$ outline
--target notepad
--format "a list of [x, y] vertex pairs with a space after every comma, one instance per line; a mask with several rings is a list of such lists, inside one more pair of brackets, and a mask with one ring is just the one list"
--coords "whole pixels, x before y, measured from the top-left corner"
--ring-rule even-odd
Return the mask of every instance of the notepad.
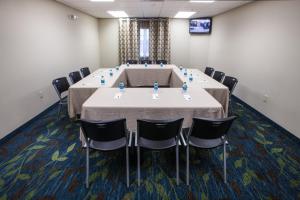
[[155, 100], [159, 99], [159, 95], [157, 94], [152, 94], [152, 99]]
[[114, 99], [120, 99], [122, 95], [122, 93], [117, 93], [114, 95]]
[[192, 99], [190, 95], [189, 94], [185, 94], [183, 95], [185, 100], [190, 101]]

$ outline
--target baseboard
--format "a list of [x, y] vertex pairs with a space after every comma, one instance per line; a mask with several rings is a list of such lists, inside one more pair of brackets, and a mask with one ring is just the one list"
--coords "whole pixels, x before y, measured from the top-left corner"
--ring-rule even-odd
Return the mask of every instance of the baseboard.
[[7, 135], [0, 139], [0, 145], [4, 144], [5, 143], [16, 135], [24, 129], [31, 125], [35, 120], [45, 114], [51, 110], [55, 108], [55, 107], [59, 102], [59, 101], [55, 103], [47, 108], [39, 114], [34, 117], [28, 121], [11, 132], [7, 134]]
[[300, 138], [299, 138], [289, 131], [275, 122], [271, 119], [254, 108], [252, 107], [248, 104], [239, 98], [234, 95], [232, 95], [232, 99], [233, 98], [239, 103], [246, 107], [250, 110], [260, 115], [264, 118], [275, 127], [280, 130], [280, 131], [285, 133], [287, 136], [293, 140], [295, 140], [300, 146]]

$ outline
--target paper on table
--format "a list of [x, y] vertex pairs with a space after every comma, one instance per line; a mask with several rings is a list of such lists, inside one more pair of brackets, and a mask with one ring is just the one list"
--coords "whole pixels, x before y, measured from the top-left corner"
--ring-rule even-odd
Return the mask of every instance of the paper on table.
[[184, 95], [184, 99], [188, 101], [192, 99], [190, 95], [188, 94], [184, 94], [183, 97]]
[[152, 94], [152, 99], [156, 100], [159, 99], [159, 95], [157, 94]]
[[120, 99], [122, 95], [122, 93], [118, 92], [120, 93], [116, 93], [114, 96], [114, 99]]

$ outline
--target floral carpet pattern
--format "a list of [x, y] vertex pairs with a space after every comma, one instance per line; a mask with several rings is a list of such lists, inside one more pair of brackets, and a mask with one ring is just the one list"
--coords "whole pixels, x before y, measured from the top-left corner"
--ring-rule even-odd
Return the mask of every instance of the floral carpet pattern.
[[90, 188], [86, 189], [84, 184], [85, 178], [85, 151], [81, 146], [78, 138], [79, 134], [79, 124], [69, 120], [66, 114], [57, 121], [57, 106], [42, 115], [12, 138], [0, 145], [0, 200], [11, 199], [300, 199], [300, 140], [279, 128], [257, 112], [250, 109], [235, 99], [233, 99], [233, 113], [239, 117], [234, 123], [228, 135], [229, 140], [227, 165], [228, 183], [223, 183], [223, 176], [222, 147], [208, 150], [191, 149], [190, 186], [185, 185], [185, 149], [181, 146], [180, 153], [180, 185], [176, 186], [175, 151], [171, 150], [160, 152], [142, 151], [141, 186], [137, 187], [136, 160], [135, 148], [130, 148], [130, 187], [126, 188], [125, 159], [125, 149], [112, 152], [102, 152], [92, 151], [90, 155]]

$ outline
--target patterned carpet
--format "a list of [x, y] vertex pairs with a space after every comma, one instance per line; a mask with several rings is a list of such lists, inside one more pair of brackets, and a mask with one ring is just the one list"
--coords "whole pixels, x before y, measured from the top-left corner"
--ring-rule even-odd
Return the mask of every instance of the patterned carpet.
[[180, 159], [180, 175], [181, 183], [177, 187], [175, 177], [175, 151], [155, 152], [143, 151], [142, 176], [141, 188], [137, 188], [135, 150], [131, 149], [130, 187], [126, 188], [125, 175], [125, 150], [115, 152], [101, 153], [95, 151], [91, 153], [90, 174], [91, 184], [89, 190], [84, 187], [85, 173], [85, 152], [81, 147], [78, 139], [79, 125], [70, 121], [66, 115], [60, 120], [56, 120], [57, 106], [41, 116], [15, 136], [0, 146], [0, 199], [134, 199], [300, 199], [300, 140], [283, 131], [260, 115], [234, 100], [233, 105], [234, 113], [239, 116], [230, 131], [229, 135], [228, 184], [223, 183], [222, 147], [212, 150], [191, 149], [191, 186], [187, 187], [185, 183], [185, 151], [181, 148]]

